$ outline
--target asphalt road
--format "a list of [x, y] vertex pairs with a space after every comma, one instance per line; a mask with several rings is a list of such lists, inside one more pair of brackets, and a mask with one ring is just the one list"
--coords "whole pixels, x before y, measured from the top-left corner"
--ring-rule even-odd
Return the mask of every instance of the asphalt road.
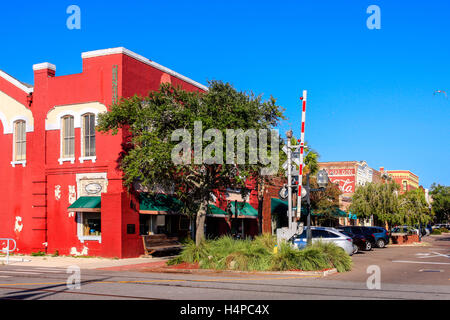
[[[358, 299], [450, 299], [450, 236], [423, 238], [432, 245], [424, 247], [391, 247], [353, 255], [354, 266], [351, 272], [331, 275], [323, 278], [308, 276], [282, 275], [189, 274], [92, 270], [81, 269], [80, 274], [81, 288], [68, 288], [67, 283], [68, 277], [76, 275], [62, 268], [29, 267], [9, 265], [0, 265], [0, 299], [6, 299], [87, 300], [97, 299], [154, 300], [166, 299], [173, 300], [272, 300], [341, 299], [345, 300]], [[368, 289], [367, 280], [371, 276], [370, 286], [376, 284], [372, 273], [367, 273], [368, 266], [379, 266], [380, 289]]]

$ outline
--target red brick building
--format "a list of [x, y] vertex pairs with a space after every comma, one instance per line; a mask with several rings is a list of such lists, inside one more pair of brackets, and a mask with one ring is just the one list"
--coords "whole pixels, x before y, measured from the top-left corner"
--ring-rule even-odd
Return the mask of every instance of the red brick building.
[[183, 223], [178, 216], [174, 218], [157, 215], [145, 215], [140, 212], [140, 200], [127, 192], [122, 183], [122, 172], [117, 169], [117, 161], [126, 134], [121, 131], [115, 136], [95, 133], [97, 114], [108, 111], [108, 106], [122, 97], [129, 97], [135, 94], [147, 95], [150, 90], [158, 90], [161, 83], [169, 82], [190, 91], [206, 91], [206, 87], [169, 69], [124, 48], [115, 48], [82, 53], [82, 73], [60, 76], [56, 76], [56, 67], [48, 62], [34, 65], [34, 85], [27, 85], [0, 70], [0, 202], [0, 236], [17, 240], [17, 253], [27, 253], [41, 251], [49, 253], [72, 254], [125, 258], [138, 256], [144, 252], [139, 230], [147, 225], [180, 228]]
[[400, 186], [400, 193], [402, 194], [407, 191], [413, 190], [419, 188], [419, 177], [410, 171], [408, 170], [384, 170], [384, 166], [380, 168], [380, 173], [387, 173], [394, 181], [396, 183]]

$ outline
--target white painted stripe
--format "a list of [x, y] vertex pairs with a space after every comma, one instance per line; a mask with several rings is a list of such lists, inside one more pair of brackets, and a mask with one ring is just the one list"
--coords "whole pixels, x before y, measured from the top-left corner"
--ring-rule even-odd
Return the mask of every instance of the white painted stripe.
[[5, 271], [0, 271], [0, 272], [5, 273], [23, 274], [33, 274], [37, 275], [38, 274], [43, 274], [40, 272], [31, 272], [15, 271], [9, 271], [3, 270]]
[[399, 260], [395, 260], [397, 261], [393, 261], [391, 262], [402, 263], [408, 263], [425, 264], [437, 264], [450, 265], [450, 263], [438, 262], [434, 262], [418, 261], [411, 261]]
[[0, 274], [0, 278], [10, 278], [12, 276], [1, 276]]

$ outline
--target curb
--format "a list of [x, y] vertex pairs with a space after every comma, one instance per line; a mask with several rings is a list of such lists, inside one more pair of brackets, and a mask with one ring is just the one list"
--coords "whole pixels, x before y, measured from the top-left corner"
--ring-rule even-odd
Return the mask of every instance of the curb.
[[431, 244], [427, 242], [413, 242], [415, 243], [407, 244], [390, 244], [386, 246], [387, 248], [404, 247], [420, 247], [431, 246]]
[[199, 269], [181, 269], [159, 268], [154, 268], [152, 269], [144, 269], [139, 271], [143, 272], [166, 273], [188, 273], [192, 274], [211, 273], [224, 273], [228, 274], [251, 275], [292, 275], [311, 276], [324, 277], [333, 274], [337, 273], [337, 268], [321, 271], [259, 271], [249, 271], [227, 270]]

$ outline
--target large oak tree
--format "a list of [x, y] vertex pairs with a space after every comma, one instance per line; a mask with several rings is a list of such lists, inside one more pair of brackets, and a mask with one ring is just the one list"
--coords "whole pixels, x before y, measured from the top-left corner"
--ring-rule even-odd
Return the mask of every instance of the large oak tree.
[[[129, 134], [129, 141], [123, 147], [123, 152], [118, 160], [120, 167], [124, 174], [124, 183], [131, 188], [137, 183], [150, 193], [156, 193], [161, 191], [174, 192], [185, 205], [183, 209], [187, 215], [196, 216], [196, 241], [197, 245], [203, 240], [205, 220], [209, 204], [213, 199], [213, 193], [228, 188], [240, 189], [244, 196], [247, 191], [246, 184], [249, 179], [265, 179], [260, 170], [272, 165], [277, 170], [279, 166], [279, 150], [278, 137], [270, 132], [283, 117], [283, 111], [272, 96], [266, 101], [260, 96], [236, 90], [232, 85], [218, 81], [211, 81], [207, 92], [189, 92], [167, 84], [162, 85], [160, 90], [151, 92], [145, 97], [134, 96], [111, 106], [110, 111], [99, 116], [98, 131], [117, 133], [120, 128]], [[229, 129], [246, 131], [254, 129], [257, 134], [269, 130], [267, 137], [267, 156], [258, 155], [255, 163], [255, 145], [245, 143], [245, 136], [240, 135], [227, 146], [226, 139]], [[237, 148], [235, 153], [231, 154], [227, 148]], [[239, 144], [239, 138], [244, 139], [244, 146]], [[239, 157], [243, 155], [245, 160], [243, 164]], [[258, 135], [258, 143], [262, 141]]]

